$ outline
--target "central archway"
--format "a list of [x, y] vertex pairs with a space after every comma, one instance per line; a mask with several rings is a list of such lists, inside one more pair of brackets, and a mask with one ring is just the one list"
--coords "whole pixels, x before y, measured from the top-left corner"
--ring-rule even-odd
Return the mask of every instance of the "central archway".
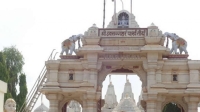
[[133, 73], [137, 74], [137, 75], [142, 83], [142, 88], [146, 88], [147, 84], [147, 74], [142, 67], [143, 66], [122, 66], [124, 67], [118, 66], [107, 66], [105, 65], [101, 68], [103, 69], [99, 72], [98, 79], [98, 90], [101, 91], [102, 85], [103, 82], [108, 74], [113, 73], [124, 73], [122, 74], [129, 73]]
[[[141, 81], [141, 85], [140, 88], [141, 88], [139, 92], [140, 92], [146, 88], [147, 84], [147, 75], [146, 71], [144, 71], [143, 67], [141, 65], [137, 66], [118, 66], [120, 65], [113, 66], [103, 65], [101, 70], [98, 74], [98, 91], [101, 92], [102, 92], [103, 84], [103, 83], [108, 75], [110, 74], [114, 75], [113, 74], [123, 75], [125, 76], [126, 74], [130, 74], [134, 75], [133, 74], [138, 77], [137, 79]], [[143, 107], [145, 107], [145, 105], [138, 104], [141, 105]], [[103, 106], [103, 104], [100, 105]], [[100, 108], [99, 106], [98, 108]], [[123, 85], [124, 87], [124, 84]], [[106, 86], [107, 88], [107, 85]]]

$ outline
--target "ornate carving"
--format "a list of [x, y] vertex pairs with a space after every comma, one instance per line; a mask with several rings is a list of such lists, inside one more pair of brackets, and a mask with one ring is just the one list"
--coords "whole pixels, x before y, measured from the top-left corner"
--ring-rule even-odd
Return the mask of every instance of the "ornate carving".
[[126, 46], [118, 46], [120, 47], [116, 46], [109, 47], [111, 46], [107, 47], [104, 47], [104, 50], [127, 50], [125, 51], [130, 50], [139, 50], [141, 48], [139, 47]]
[[158, 34], [157, 29], [151, 29], [149, 32], [149, 36], [151, 37], [155, 37], [159, 35]]
[[[184, 50], [185, 54], [188, 54], [187, 47], [187, 41], [180, 37], [174, 33], [171, 33], [165, 32], [164, 36], [166, 36], [166, 37], [171, 39], [172, 41], [172, 47], [170, 53], [173, 54], [171, 53], [178, 54], [177, 49], [179, 49], [181, 55]], [[168, 43], [166, 46], [168, 47]]]
[[167, 56], [163, 56], [163, 58], [174, 59], [187, 59], [189, 55], [187, 54], [181, 54], [183, 55], [179, 54], [171, 54]]
[[75, 52], [75, 42], [78, 41], [78, 46], [80, 49], [80, 39], [84, 36], [81, 34], [77, 34], [79, 35], [73, 35], [67, 39], [62, 42], [61, 45], [62, 50], [60, 54], [60, 55], [64, 55], [63, 54], [65, 51], [66, 55], [72, 55], [73, 52]]
[[78, 59], [82, 58], [82, 57], [74, 55], [61, 55], [60, 58], [63, 59]]
[[140, 59], [142, 58], [138, 55], [126, 54], [105, 54], [107, 55], [100, 56], [100, 58], [107, 59]]
[[[117, 13], [112, 16], [112, 19], [109, 23], [107, 27], [108, 28], [123, 28], [121, 24], [125, 24], [123, 23], [121, 22], [125, 22], [126, 26], [126, 27], [133, 28], [139, 28], [139, 26], [135, 19], [135, 16], [131, 13], [126, 10], [121, 10], [121, 11]], [[124, 18], [125, 21], [122, 20], [122, 17], [125, 16], [125, 20]]]
[[98, 36], [98, 26], [97, 28], [96, 24], [92, 24], [94, 25], [88, 29], [89, 30], [85, 32], [84, 35], [85, 36], [91, 36], [95, 37]]

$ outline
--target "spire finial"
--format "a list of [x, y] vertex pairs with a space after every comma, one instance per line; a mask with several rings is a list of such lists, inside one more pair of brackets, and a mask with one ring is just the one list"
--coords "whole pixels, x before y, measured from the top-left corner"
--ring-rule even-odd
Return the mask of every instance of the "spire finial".
[[152, 22], [150, 26], [154, 26], [156, 25]]
[[41, 94], [41, 104], [43, 104], [43, 94]]
[[126, 81], [128, 81], [128, 75], [126, 73]]
[[109, 81], [111, 84], [111, 75], [109, 75]]

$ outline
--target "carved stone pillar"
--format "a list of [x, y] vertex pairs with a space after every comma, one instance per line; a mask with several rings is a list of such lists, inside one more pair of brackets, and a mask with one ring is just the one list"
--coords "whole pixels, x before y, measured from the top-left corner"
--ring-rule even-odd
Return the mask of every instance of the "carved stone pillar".
[[[156, 109], [156, 101], [154, 100], [148, 100], [146, 103], [146, 112], [157, 112]], [[159, 110], [159, 112], [160, 112], [160, 111]]]
[[46, 97], [49, 101], [50, 105], [49, 106], [49, 112], [59, 112], [59, 100], [60, 100], [64, 97], [62, 95], [54, 94], [47, 94]]
[[88, 70], [84, 70], [83, 79], [84, 82], [87, 82], [89, 78], [89, 71]]
[[162, 112], [162, 108], [163, 110], [162, 106], [162, 102], [164, 102], [166, 98], [166, 97], [162, 95], [158, 95], [157, 98], [156, 112]]
[[161, 101], [157, 101], [156, 110], [156, 112], [162, 112], [162, 102]]
[[198, 103], [196, 102], [191, 102], [189, 103], [188, 104], [188, 112], [198, 112], [197, 106], [198, 108]]
[[199, 98], [197, 97], [191, 97], [193, 96], [189, 97], [189, 101], [187, 102], [188, 104], [188, 112], [198, 112], [198, 108]]
[[97, 101], [95, 100], [87, 100], [87, 112], [97, 112]]
[[97, 76], [98, 72], [98, 71], [94, 69], [90, 71], [90, 75], [89, 82], [95, 85], [95, 89], [97, 89], [97, 80], [98, 74]]
[[87, 112], [87, 102], [85, 101], [83, 101], [82, 110], [82, 112]]
[[161, 70], [157, 70], [156, 73], [156, 81], [157, 83], [161, 83], [162, 82], [161, 77]]
[[46, 84], [44, 85], [49, 86], [58, 86], [59, 85], [58, 80], [58, 70], [49, 70], [47, 77], [49, 77], [46, 79], [48, 79]]
[[60, 63], [58, 62], [54, 63], [50, 61], [47, 61], [46, 63], [46, 67], [48, 72], [47, 73], [47, 81], [45, 85], [47, 86], [51, 86], [52, 88], [52, 86], [56, 87], [59, 86], [58, 79], [58, 71]]
[[155, 73], [155, 69], [148, 69], [147, 74], [147, 86], [149, 89], [151, 85], [156, 83]]
[[190, 70], [190, 83], [193, 84], [199, 83], [199, 70]]
[[189, 74], [190, 72], [189, 82], [190, 82], [188, 86], [187, 85], [187, 90], [191, 90], [190, 89], [193, 91], [195, 89], [199, 89], [200, 88], [199, 79], [199, 70], [200, 66], [199, 61], [198, 61], [192, 60], [194, 61], [188, 61], [188, 66], [190, 71]]
[[97, 112], [97, 101], [95, 100], [87, 100], [83, 102], [82, 112]]
[[157, 112], [156, 109], [157, 109], [156, 104], [157, 106], [157, 98], [158, 100], [157, 94], [154, 94], [150, 93], [149, 95], [149, 92], [146, 96], [146, 99], [144, 96], [144, 98], [146, 101], [146, 112]]

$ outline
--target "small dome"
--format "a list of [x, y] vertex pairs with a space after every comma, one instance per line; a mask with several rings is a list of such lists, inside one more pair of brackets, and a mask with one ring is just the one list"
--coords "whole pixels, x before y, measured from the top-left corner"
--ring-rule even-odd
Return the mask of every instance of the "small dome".
[[34, 112], [48, 112], [49, 109], [42, 103], [39, 107], [34, 110]]
[[87, 30], [89, 31], [86, 31], [84, 35], [87, 36], [98, 36], [98, 26], [97, 28], [96, 24], [94, 24]]

